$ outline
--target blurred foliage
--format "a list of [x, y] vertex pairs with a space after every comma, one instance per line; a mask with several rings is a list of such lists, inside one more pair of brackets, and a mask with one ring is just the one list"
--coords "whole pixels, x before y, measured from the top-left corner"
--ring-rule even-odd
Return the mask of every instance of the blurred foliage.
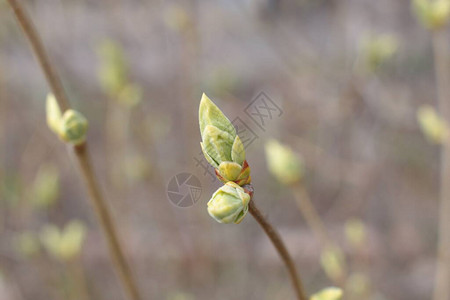
[[282, 183], [287, 185], [294, 184], [300, 181], [304, 176], [305, 168], [302, 159], [291, 150], [291, 148], [278, 142], [278, 141], [272, 139], [266, 142], [265, 147], [266, 158], [269, 171], [275, 177]]
[[101, 85], [105, 93], [120, 104], [126, 107], [134, 107], [140, 103], [143, 95], [141, 87], [129, 81], [129, 68], [122, 47], [116, 42], [107, 38], [99, 44], [97, 53], [100, 60], [100, 65], [98, 74]]
[[99, 44], [97, 53], [100, 60], [100, 66], [98, 75], [103, 88], [109, 95], [113, 96], [117, 95], [126, 83], [128, 75], [128, 68], [125, 59], [124, 55], [123, 50], [116, 42], [112, 40], [106, 39]]
[[40, 239], [42, 244], [49, 253], [55, 258], [62, 261], [67, 261], [73, 259], [81, 253], [82, 246], [86, 235], [86, 228], [83, 223], [77, 220], [75, 220], [68, 223], [63, 229], [59, 229], [56, 225], [50, 224], [44, 226], [40, 233]]
[[56, 203], [58, 199], [60, 190], [60, 177], [58, 168], [54, 164], [50, 163], [45, 164], [41, 165], [36, 176], [29, 196], [30, 200], [34, 207], [41, 208], [46, 208], [51, 206]]
[[132, 182], [136, 182], [142, 180], [149, 177], [151, 171], [151, 167], [149, 163], [147, 158], [139, 155], [135, 155], [131, 156], [125, 157], [123, 169], [127, 178]]
[[439, 116], [433, 107], [428, 105], [423, 105], [418, 109], [417, 114], [418, 121], [420, 126], [423, 133], [430, 142], [436, 144], [441, 144], [448, 141], [449, 135], [449, 128], [447, 122]]
[[18, 234], [14, 236], [13, 245], [14, 250], [22, 256], [26, 258], [32, 257], [40, 252], [40, 248], [39, 239], [33, 232], [27, 231]]
[[384, 34], [376, 36], [370, 36], [363, 39], [360, 46], [360, 56], [362, 59], [365, 69], [373, 72], [384, 65], [391, 60], [396, 53], [398, 48], [398, 43], [397, 39], [393, 36], [388, 34]]
[[344, 255], [338, 246], [328, 246], [324, 248], [321, 254], [321, 258], [320, 259], [321, 265], [328, 277], [335, 281], [339, 281], [344, 276], [345, 272], [345, 264]]
[[426, 27], [430, 29], [438, 29], [446, 25], [450, 17], [450, 0], [413, 0], [412, 2], [413, 10], [418, 18], [422, 23]]
[[328, 287], [319, 292], [315, 294], [310, 297], [310, 300], [338, 300], [342, 299], [342, 297], [343, 293], [341, 289], [336, 287]]
[[350, 244], [350, 245], [356, 249], [360, 249], [365, 243], [367, 239], [367, 231], [365, 226], [361, 219], [353, 218], [348, 220], [347, 220], [345, 224], [345, 232], [346, 238]]

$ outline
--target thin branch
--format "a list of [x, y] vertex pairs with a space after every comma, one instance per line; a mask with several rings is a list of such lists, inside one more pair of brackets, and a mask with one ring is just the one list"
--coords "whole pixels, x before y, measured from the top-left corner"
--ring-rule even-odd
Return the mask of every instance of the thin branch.
[[[438, 240], [435, 286], [433, 299], [436, 300], [450, 299], [450, 201], [450, 185], [448, 181], [450, 177], [450, 143], [443, 143], [441, 150], [440, 198]], [[447, 123], [450, 123], [450, 94], [449, 89], [450, 81], [448, 48], [446, 34], [446, 30], [435, 30], [432, 37], [433, 45], [436, 82], [439, 110], [440, 113]]]
[[[137, 300], [141, 299], [137, 286], [129, 266], [126, 261], [124, 252], [118, 238], [114, 223], [105, 201], [101, 193], [92, 168], [87, 150], [87, 143], [74, 147], [74, 152], [81, 176], [87, 188], [89, 196], [104, 233], [115, 268], [118, 273], [128, 297], [133, 300]], [[30, 19], [23, 8], [17, 0], [7, 0], [11, 7], [21, 27], [29, 41], [49, 84], [62, 111], [69, 109], [70, 105], [60, 80], [52, 66], [41, 40]]]
[[115, 225], [106, 205], [106, 204], [101, 195], [92, 168], [87, 150], [87, 145], [84, 144], [79, 146], [74, 147], [74, 152], [77, 159], [76, 161], [85, 184], [97, 216], [102, 225], [115, 266], [124, 285], [131, 299], [137, 300], [141, 298], [138, 291], [137, 286], [134, 281], [131, 270], [125, 259], [121, 245], [117, 236]]
[[[295, 197], [296, 203], [308, 226], [318, 238], [324, 250], [325, 249], [330, 249], [337, 246], [330, 237], [325, 225], [322, 220], [314, 206], [304, 186], [300, 184], [295, 184], [292, 188]], [[345, 287], [346, 279], [346, 266], [344, 261], [342, 268], [343, 268], [341, 276], [338, 278], [332, 278], [335, 282], [337, 284], [342, 287]]]
[[267, 235], [275, 247], [281, 257], [287, 268], [298, 299], [299, 300], [306, 300], [308, 299], [304, 290], [301, 279], [297, 272], [295, 265], [286, 247], [281, 238], [277, 232], [256, 206], [253, 199], [249, 204], [249, 212], [255, 219], [259, 224]]
[[64, 111], [70, 108], [69, 102], [64, 92], [63, 86], [55, 71], [52, 67], [51, 63], [39, 36], [26, 12], [17, 0], [7, 0], [14, 12], [16, 18], [21, 27], [28, 39], [35, 55], [55, 96], [62, 111]]

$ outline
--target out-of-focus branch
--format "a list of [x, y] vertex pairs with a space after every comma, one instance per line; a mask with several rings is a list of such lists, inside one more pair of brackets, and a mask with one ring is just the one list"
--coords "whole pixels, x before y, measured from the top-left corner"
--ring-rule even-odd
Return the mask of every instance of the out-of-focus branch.
[[[121, 243], [119, 241], [115, 227], [114, 220], [111, 216], [96, 180], [87, 150], [87, 143], [81, 145], [72, 147], [80, 170], [80, 174], [88, 191], [89, 198], [104, 232], [112, 259], [117, 272], [130, 299], [135, 300], [141, 299], [137, 286], [129, 266], [125, 258]], [[53, 67], [39, 36], [26, 12], [17, 0], [6, 0], [12, 8], [17, 20], [29, 41], [39, 63], [62, 111], [66, 111], [70, 106], [63, 88], [62, 84]]]
[[[438, 254], [436, 268], [436, 274], [434, 294], [433, 299], [435, 300], [450, 299], [450, 201], [450, 186], [449, 182], [450, 176], [450, 143], [443, 143], [441, 150], [440, 198], [438, 240]], [[449, 60], [449, 49], [447, 43], [446, 32], [443, 30], [434, 30], [432, 38], [433, 42], [434, 59], [436, 82], [439, 110], [442, 117], [448, 122], [450, 122], [450, 94], [449, 87], [450, 83]]]

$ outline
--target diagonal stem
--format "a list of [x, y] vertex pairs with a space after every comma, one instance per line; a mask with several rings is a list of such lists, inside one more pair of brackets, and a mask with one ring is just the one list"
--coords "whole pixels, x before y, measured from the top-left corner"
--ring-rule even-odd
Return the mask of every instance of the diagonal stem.
[[25, 10], [22, 7], [20, 3], [16, 0], [7, 0], [13, 11], [17, 20], [28, 39], [35, 55], [41, 67], [53, 93], [55, 96], [62, 111], [65, 111], [71, 107], [64, 92], [63, 86], [60, 80], [52, 66], [49, 58], [38, 34]]
[[299, 300], [306, 300], [308, 299], [304, 290], [301, 279], [296, 270], [295, 264], [286, 247], [284, 243], [278, 233], [261, 212], [256, 206], [253, 199], [249, 204], [249, 212], [255, 219], [259, 224], [267, 235], [275, 247], [281, 257], [287, 268], [298, 299]]
[[137, 300], [141, 298], [138, 291], [137, 286], [133, 278], [131, 270], [127, 262], [117, 235], [115, 224], [98, 188], [98, 184], [94, 175], [87, 150], [87, 145], [85, 144], [79, 146], [75, 146], [74, 149], [75, 156], [77, 157], [76, 161], [82, 178], [86, 187], [96, 214], [102, 226], [114, 264], [122, 282], [130, 298], [130, 299]]
[[[292, 191], [294, 195], [297, 205], [307, 224], [313, 232], [318, 238], [323, 249], [331, 249], [337, 247], [340, 251], [340, 249], [333, 241], [330, 236], [326, 227], [317, 211], [314, 206], [305, 187], [301, 184], [297, 184], [292, 186]], [[331, 278], [337, 285], [344, 288], [346, 283], [347, 277], [346, 272], [346, 263], [344, 259], [341, 263], [342, 263], [342, 270], [340, 275], [334, 278]]]
[[[138, 288], [124, 254], [123, 248], [119, 240], [113, 219], [108, 209], [107, 204], [100, 191], [89, 157], [87, 150], [87, 143], [73, 147], [76, 161], [80, 170], [80, 174], [85, 184], [92, 204], [104, 233], [113, 263], [129, 299], [137, 300], [141, 299]], [[62, 111], [66, 111], [70, 106], [60, 80], [52, 65], [39, 36], [26, 12], [17, 0], [7, 0], [13, 11], [17, 20], [29, 41], [36, 57], [40, 65]]]

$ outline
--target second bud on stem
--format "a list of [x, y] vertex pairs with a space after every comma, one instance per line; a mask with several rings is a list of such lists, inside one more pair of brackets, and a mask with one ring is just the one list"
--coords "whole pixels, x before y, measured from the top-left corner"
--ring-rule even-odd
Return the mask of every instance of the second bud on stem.
[[48, 94], [46, 102], [47, 123], [50, 129], [62, 140], [73, 145], [80, 145], [85, 143], [88, 126], [88, 122], [86, 118], [79, 112], [73, 109], [69, 109], [62, 113], [58, 104], [53, 94]]

